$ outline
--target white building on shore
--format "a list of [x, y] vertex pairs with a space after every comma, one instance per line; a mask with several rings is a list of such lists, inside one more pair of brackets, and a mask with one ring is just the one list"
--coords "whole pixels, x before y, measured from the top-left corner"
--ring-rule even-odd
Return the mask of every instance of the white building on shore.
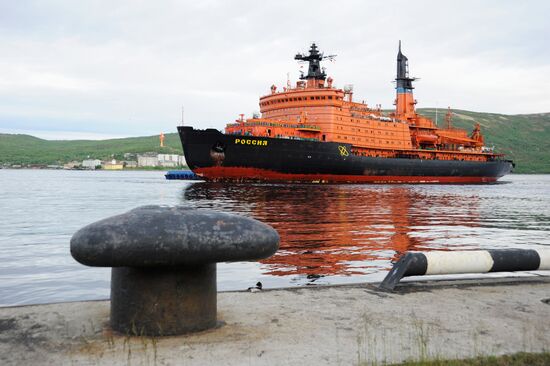
[[97, 166], [101, 166], [102, 164], [101, 160], [95, 159], [84, 159], [81, 164], [83, 168], [88, 169], [95, 170]]
[[156, 167], [158, 166], [163, 167], [172, 167], [183, 166], [187, 164], [183, 155], [171, 154], [164, 154], [148, 153], [143, 154], [138, 154], [137, 157], [138, 167]]
[[158, 154], [158, 162], [160, 166], [167, 167], [173, 167], [186, 165], [186, 163], [185, 159], [183, 155], [171, 154]]
[[158, 158], [156, 153], [147, 153], [143, 154], [138, 154], [137, 157], [138, 167], [154, 167], [158, 166]]

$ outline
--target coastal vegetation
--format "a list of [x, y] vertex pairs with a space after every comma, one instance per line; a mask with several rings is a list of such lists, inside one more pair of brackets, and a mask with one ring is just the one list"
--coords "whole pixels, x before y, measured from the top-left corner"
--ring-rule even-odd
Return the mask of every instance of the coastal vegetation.
[[159, 136], [136, 137], [104, 140], [46, 140], [27, 135], [13, 134], [0, 134], [0, 164], [17, 164], [21, 165], [42, 164], [62, 164], [71, 161], [81, 161], [88, 158], [103, 160], [115, 159], [124, 160], [124, 153], [140, 153], [153, 152], [163, 154], [182, 154], [181, 144], [177, 134], [165, 134], [164, 147], [159, 147]]
[[[165, 134], [164, 148], [159, 147], [159, 136], [134, 137], [128, 138], [101, 140], [46, 140], [27, 135], [5, 134], [0, 134], [0, 165], [62, 164], [71, 161], [80, 161], [87, 158], [122, 160], [125, 153], [138, 153], [153, 152], [165, 154], [182, 154], [182, 149], [177, 133]], [[476, 122], [480, 124], [487, 146], [495, 146], [497, 152], [502, 152], [516, 163], [515, 173], [550, 173], [550, 113], [511, 115], [484, 113], [461, 110], [453, 110], [452, 124], [456, 127], [471, 130]], [[436, 120], [436, 110], [432, 108], [418, 109], [419, 113]], [[445, 109], [438, 109], [437, 114], [437, 121], [439, 126], [445, 126]]]

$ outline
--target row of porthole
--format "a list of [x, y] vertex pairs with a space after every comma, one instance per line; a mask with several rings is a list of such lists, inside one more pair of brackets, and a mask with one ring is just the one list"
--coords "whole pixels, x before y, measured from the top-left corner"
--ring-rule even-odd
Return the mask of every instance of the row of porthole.
[[[402, 141], [396, 141], [392, 143], [394, 144], [401, 145], [406, 144]], [[343, 136], [338, 135], [337, 138], [348, 140], [347, 136]], [[375, 139], [369, 139], [365, 139], [365, 142], [371, 142], [375, 142]], [[357, 140], [353, 137], [352, 140], [354, 141], [362, 141], [361, 138], [357, 138]], [[386, 144], [390, 144], [390, 141], [386, 140]]]
[[[260, 105], [263, 106], [280, 103], [283, 103], [297, 101], [308, 101], [307, 97], [294, 97], [292, 98], [282, 98], [264, 102], [261, 102]], [[332, 100], [333, 98], [332, 96], [311, 96], [310, 95], [309, 100], [323, 100], [327, 99]], [[341, 100], [344, 98], [338, 97], [336, 97], [333, 99], [337, 100]]]
[[[351, 119], [351, 122], [363, 122], [370, 123], [372, 120], [367, 117], [366, 117], [363, 119], [360, 118], [355, 120], [353, 119]], [[378, 124], [378, 126], [382, 126], [382, 123], [388, 124], [386, 123], [392, 123], [393, 125], [393, 127], [397, 127], [397, 123], [390, 121], [383, 121], [381, 122], [377, 122]]]
[[[396, 133], [392, 132], [385, 131], [385, 134], [388, 135], [394, 136], [395, 134]], [[345, 129], [341, 126], [336, 126], [336, 129], [344, 130]], [[373, 134], [374, 134], [374, 130], [370, 130], [370, 133]], [[382, 131], [378, 130], [378, 134], [382, 134]], [[350, 131], [355, 132], [355, 129], [353, 128], [350, 129], [352, 130]], [[361, 132], [361, 129], [357, 129], [357, 132]], [[366, 132], [368, 131], [363, 131]]]
[[[338, 121], [339, 120], [343, 120], [342, 117], [336, 117]], [[378, 126], [382, 126], [383, 125], [379, 122], [378, 121]], [[395, 127], [397, 127], [397, 125], [395, 124], [392, 125]], [[351, 122], [354, 122], [353, 118], [352, 120], [351, 118]], [[358, 120], [357, 122], [359, 122]]]

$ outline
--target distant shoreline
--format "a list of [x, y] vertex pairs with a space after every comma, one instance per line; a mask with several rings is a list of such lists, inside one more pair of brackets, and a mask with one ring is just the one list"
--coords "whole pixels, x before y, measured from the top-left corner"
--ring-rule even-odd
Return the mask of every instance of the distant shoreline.
[[[149, 168], [145, 167], [141, 168], [127, 168], [115, 170], [101, 169], [67, 169], [45, 168], [36, 168], [24, 167], [20, 168], [4, 167], [0, 167], [0, 170], [4, 169], [7, 170], [40, 170], [63, 171], [87, 171], [110, 172], [147, 171], [154, 171], [165, 172], [173, 170], [191, 170], [189, 167], [186, 166], [182, 167], [167, 167]], [[549, 175], [550, 173], [526, 172], [513, 172], [507, 175]], [[500, 179], [506, 179], [504, 177]]]
[[151, 167], [151, 168], [146, 167], [140, 168], [132, 168], [114, 169], [108, 170], [110, 169], [73, 169], [55, 168], [39, 167], [41, 168], [27, 167], [16, 168], [12, 167], [0, 167], [0, 170], [40, 170], [63, 171], [106, 171], [110, 172], [125, 171], [159, 171], [182, 170], [191, 170], [186, 166], [182, 167], [161, 167], [155, 168]]

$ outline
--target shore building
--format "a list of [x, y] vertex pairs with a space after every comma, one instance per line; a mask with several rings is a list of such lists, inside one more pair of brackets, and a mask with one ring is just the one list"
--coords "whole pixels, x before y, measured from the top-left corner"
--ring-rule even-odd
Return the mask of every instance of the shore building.
[[105, 170], [122, 170], [123, 168], [123, 164], [122, 162], [118, 162], [114, 159], [109, 162], [105, 162], [102, 164], [102, 168]]
[[144, 154], [138, 154], [137, 157], [138, 166], [141, 167], [154, 167], [158, 166], [158, 157], [156, 153], [146, 153]]
[[82, 167], [86, 169], [94, 170], [99, 166], [103, 165], [102, 164], [101, 160], [97, 159], [86, 159], [82, 161]]

